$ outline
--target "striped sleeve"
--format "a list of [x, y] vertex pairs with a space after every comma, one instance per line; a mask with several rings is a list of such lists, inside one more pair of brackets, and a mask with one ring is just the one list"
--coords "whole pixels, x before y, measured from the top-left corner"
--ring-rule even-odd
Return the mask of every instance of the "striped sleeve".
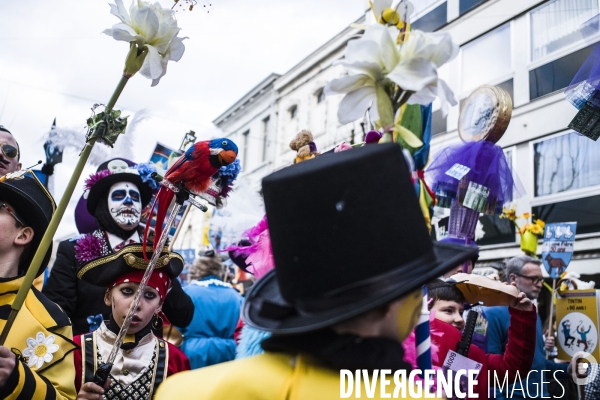
[[31, 370], [27, 365], [22, 362], [17, 362], [16, 366], [6, 384], [1, 391], [3, 395], [2, 398], [9, 400], [61, 400], [74, 399], [74, 393], [65, 393], [54, 386], [46, 377]]

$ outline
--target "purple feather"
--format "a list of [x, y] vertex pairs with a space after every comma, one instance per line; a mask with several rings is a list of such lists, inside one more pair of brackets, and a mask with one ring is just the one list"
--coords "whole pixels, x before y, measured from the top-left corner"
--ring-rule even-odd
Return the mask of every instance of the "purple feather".
[[83, 264], [92, 260], [98, 258], [102, 256], [103, 243], [100, 239], [92, 234], [88, 234], [77, 240], [75, 247], [75, 257], [80, 264]]
[[85, 184], [84, 187], [86, 190], [90, 190], [97, 182], [106, 177], [112, 174], [110, 170], [106, 169], [107, 170], [102, 170], [91, 175], [85, 180]]

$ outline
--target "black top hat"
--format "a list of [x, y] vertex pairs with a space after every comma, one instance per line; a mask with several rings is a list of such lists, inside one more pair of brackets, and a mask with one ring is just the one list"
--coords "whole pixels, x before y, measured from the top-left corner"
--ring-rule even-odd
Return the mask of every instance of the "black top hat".
[[[96, 174], [106, 170], [115, 170], [112, 174], [103, 177], [93, 184], [89, 191], [87, 198], [87, 210], [91, 215], [95, 215], [97, 203], [102, 196], [106, 196], [109, 189], [113, 184], [120, 182], [130, 182], [135, 184], [139, 188], [142, 204], [142, 208], [146, 207], [152, 197], [152, 189], [149, 184], [144, 182], [138, 172], [133, 168], [136, 164], [129, 160], [121, 158], [115, 158], [101, 164], [98, 168]], [[115, 164], [121, 164], [124, 163], [129, 167], [125, 170], [122, 168], [114, 168]]]
[[[56, 207], [53, 197], [32, 172], [31, 174], [19, 179], [8, 179], [0, 183], [0, 200], [9, 203], [15, 211], [19, 218], [28, 226], [32, 227], [34, 231], [34, 236], [21, 258], [19, 265], [20, 272], [25, 272], [28, 268], [39, 245], [45, 233]], [[52, 251], [52, 246], [51, 244], [37, 273], [38, 277], [44, 271], [48, 264]]]
[[280, 170], [266, 177], [262, 183], [266, 210], [276, 268], [256, 283], [247, 295], [243, 310], [243, 317], [249, 325], [278, 334], [302, 333], [326, 327], [353, 317], [406, 295], [477, 254], [475, 248], [451, 244], [435, 243], [430, 238], [401, 149], [396, 143], [369, 146], [335, 154], [325, 154], [315, 159]]
[[[144, 270], [148, 267], [149, 262], [144, 259], [144, 254], [142, 244], [136, 243], [125, 246], [116, 253], [92, 260], [86, 263], [79, 268], [77, 272], [77, 278], [94, 285], [105, 287], [116, 280], [120, 277], [130, 272]], [[168, 247], [164, 247], [162, 251], [159, 259], [155, 267], [155, 271], [165, 272], [172, 281], [174, 279], [183, 271], [184, 261], [183, 257], [177, 253], [168, 251]], [[152, 256], [152, 251], [149, 247], [146, 253], [149, 260]]]

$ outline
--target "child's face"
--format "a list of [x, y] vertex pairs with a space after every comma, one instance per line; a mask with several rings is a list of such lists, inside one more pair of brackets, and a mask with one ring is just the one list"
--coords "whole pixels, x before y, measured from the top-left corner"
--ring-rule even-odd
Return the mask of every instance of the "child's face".
[[[122, 326], [126, 317], [139, 285], [138, 283], [126, 282], [117, 285], [107, 292], [105, 296], [105, 303], [112, 308], [113, 317], [120, 328]], [[161, 309], [161, 303], [158, 291], [152, 288], [147, 286], [141, 299], [137, 309], [133, 317], [129, 328], [127, 334], [135, 334], [150, 323], [155, 313], [158, 313]]]
[[462, 331], [464, 327], [464, 320], [462, 316], [464, 311], [463, 305], [454, 301], [437, 300], [430, 311], [435, 313], [435, 318], [442, 321], [452, 325]]

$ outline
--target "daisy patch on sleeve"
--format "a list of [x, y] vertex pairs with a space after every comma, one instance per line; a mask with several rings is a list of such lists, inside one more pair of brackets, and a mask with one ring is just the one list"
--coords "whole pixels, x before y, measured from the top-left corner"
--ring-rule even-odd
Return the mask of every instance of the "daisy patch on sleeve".
[[35, 339], [33, 338], [27, 338], [27, 347], [22, 351], [22, 355], [28, 359], [27, 364], [30, 368], [35, 366], [38, 370], [45, 363], [51, 362], [53, 358], [53, 354], [60, 349], [58, 345], [54, 344], [55, 337], [50, 334], [47, 338], [42, 332], [38, 332]]

